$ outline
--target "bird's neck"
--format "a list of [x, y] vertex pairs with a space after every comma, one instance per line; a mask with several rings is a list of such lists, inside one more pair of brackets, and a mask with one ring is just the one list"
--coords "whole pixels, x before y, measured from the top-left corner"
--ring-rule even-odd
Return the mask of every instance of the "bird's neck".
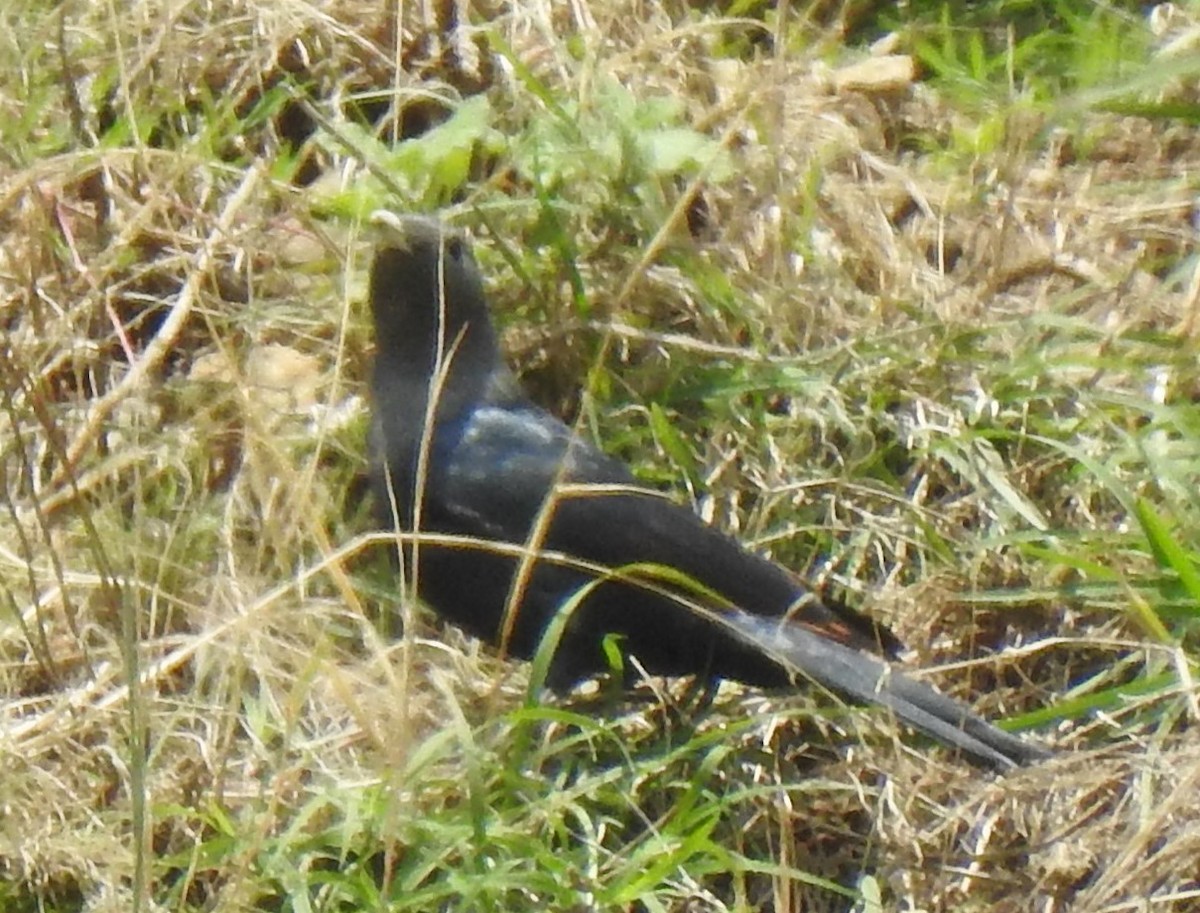
[[387, 400], [392, 411], [411, 415], [425, 415], [430, 396], [436, 397], [438, 413], [451, 414], [484, 399], [492, 376], [505, 370], [494, 331], [486, 319], [447, 327], [448, 332], [440, 339], [437, 330], [411, 337], [404, 344], [379, 352], [375, 365], [374, 392], [377, 399]]

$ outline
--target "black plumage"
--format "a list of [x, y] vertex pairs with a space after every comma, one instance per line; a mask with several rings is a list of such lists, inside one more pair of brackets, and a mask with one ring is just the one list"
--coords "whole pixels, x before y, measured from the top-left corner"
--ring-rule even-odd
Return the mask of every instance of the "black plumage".
[[625, 465], [604, 454], [527, 398], [503, 362], [478, 271], [467, 242], [435, 220], [379, 213], [375, 219], [385, 234], [371, 267], [370, 294], [377, 344], [374, 374], [373, 479], [382, 521], [390, 528], [422, 535], [405, 537], [406, 572], [414, 576], [421, 599], [450, 621], [520, 657], [532, 657], [556, 613], [569, 610], [549, 669], [548, 683], [559, 688], [610, 668], [602, 642], [610, 633], [649, 673], [731, 679], [766, 688], [783, 688], [808, 679], [852, 699], [888, 706], [903, 721], [987, 764], [1003, 769], [1040, 757], [1046, 752], [991, 725], [963, 705], [904, 675], [867, 651], [888, 653], [897, 644], [890, 634], [846, 608], [821, 601], [795, 575], [738, 544], [662, 494], [640, 486]]

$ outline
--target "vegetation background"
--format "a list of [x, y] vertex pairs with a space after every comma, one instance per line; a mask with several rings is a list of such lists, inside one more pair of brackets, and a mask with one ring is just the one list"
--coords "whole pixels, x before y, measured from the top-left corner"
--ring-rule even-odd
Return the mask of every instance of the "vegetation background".
[[[0, 508], [0, 909], [22, 913], [86, 910], [1179, 911], [1200, 909], [1200, 752], [1196, 633], [1200, 612], [1200, 3], [1047, 2], [472, 2], [8, 1], [0, 10]], [[527, 693], [528, 671], [434, 621], [400, 593], [361, 494], [371, 342], [363, 299], [368, 213], [379, 206], [444, 214], [473, 231], [512, 361], [538, 400], [756, 547], [892, 624], [939, 686], [1061, 752], [1052, 762], [998, 779], [898, 729], [885, 714], [844, 707], [823, 695], [781, 696], [653, 682], [627, 698], [599, 688], [549, 702]]]

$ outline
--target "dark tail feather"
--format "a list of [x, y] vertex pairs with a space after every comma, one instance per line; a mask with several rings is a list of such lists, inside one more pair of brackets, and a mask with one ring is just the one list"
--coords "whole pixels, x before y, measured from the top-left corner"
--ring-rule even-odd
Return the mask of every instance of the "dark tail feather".
[[935, 691], [930, 687], [893, 670], [889, 665], [860, 651], [829, 640], [799, 625], [738, 613], [726, 615], [726, 622], [745, 639], [762, 649], [783, 666], [836, 692], [860, 701], [887, 707], [900, 719], [945, 744], [959, 749], [978, 762], [1003, 770], [1048, 757], [1050, 753], [994, 726], [958, 702]]

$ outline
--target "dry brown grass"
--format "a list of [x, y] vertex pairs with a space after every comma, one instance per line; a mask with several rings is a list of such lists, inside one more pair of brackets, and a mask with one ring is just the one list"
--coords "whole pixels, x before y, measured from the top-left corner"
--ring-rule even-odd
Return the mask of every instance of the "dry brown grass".
[[[1083, 722], [1082, 711], [1038, 736], [1064, 749], [1052, 763], [997, 780], [937, 752], [881, 737], [878, 717], [826, 717], [726, 688], [700, 730], [751, 715], [710, 787], [731, 804], [719, 837], [765, 867], [757, 876], [698, 878], [672, 909], [841, 909], [848, 901], [770, 871], [778, 863], [854, 886], [872, 872], [892, 910], [1180, 911], [1200, 908], [1200, 744], [1187, 653], [1165, 649], [1145, 613], [1070, 598], [1055, 586], [1088, 576], [1014, 548], [1024, 533], [1045, 530], [1050, 547], [1131, 522], [1119, 498], [1058, 451], [1027, 444], [935, 456], [973, 414], [1018, 427], [1011, 402], [991, 393], [1008, 355], [1031, 371], [1030, 339], [1062, 322], [1090, 331], [1047, 349], [1046, 385], [1073, 452], [1105, 462], [1142, 412], [1111, 412], [1112, 437], [1088, 409], [1149, 399], [1156, 378], [1174, 402], [1196, 401], [1200, 286], [1194, 213], [1200, 140], [1195, 130], [1084, 109], [1069, 119], [1035, 109], [1012, 114], [1000, 142], [971, 151], [955, 138], [978, 124], [927, 84], [837, 77], [851, 56], [830, 27], [812, 25], [811, 49], [714, 59], [714, 42], [759, 29], [644, 3], [472, 4], [480, 30], [463, 26], [461, 3], [380, 6], [343, 3], [17, 6], [0, 39], [0, 119], [12, 125], [0, 163], [0, 321], [4, 325], [0, 557], [0, 907], [128, 910], [135, 892], [166, 908], [251, 909], [259, 901], [286, 835], [318, 833], [351, 796], [388, 786], [383, 843], [463, 800], [461, 758], [437, 739], [499, 736], [485, 724], [520, 706], [524, 673], [456, 634], [412, 625], [398, 643], [384, 638], [388, 567], [368, 549], [366, 516], [349, 490], [362, 463], [369, 342], [360, 300], [365, 249], [352, 220], [329, 218], [312, 203], [362, 178], [339, 138], [364, 110], [382, 135], [417, 132], [442, 100], [487, 90], [499, 128], [513, 135], [548, 112], [532, 81], [585, 110], [607, 78], [639, 98], [678, 98], [681, 122], [722, 142], [737, 165], [729, 180], [662, 182], [656, 201], [606, 199], [582, 183], [565, 209], [592, 312], [578, 315], [561, 259], [527, 247], [540, 211], [526, 175], [481, 169], [454, 211], [488, 227], [483, 248], [514, 353], [544, 401], [594, 417], [602, 432], [665, 477], [688, 469], [638, 429], [658, 393], [717, 362], [785, 369], [806, 352], [794, 392], [765, 410], [677, 416], [703, 471], [704, 510], [790, 563], [867, 597], [930, 666], [1010, 646], [1014, 650], [947, 671], [940, 681], [989, 714], [1031, 711], [1102, 670], [1178, 669], [1182, 683]], [[899, 489], [853, 470], [886, 437], [916, 453]], [[613, 727], [637, 756], [672, 719], [635, 708]], [[604, 375], [581, 407], [575, 393], [606, 325], [620, 325]], [[149, 883], [135, 884], [137, 794], [148, 798]], [[1174, 339], [1174, 361], [1120, 355], [1127, 338]], [[1165, 487], [1132, 458], [1116, 468], [1128, 489], [1150, 497]], [[972, 592], [1029, 591], [1020, 613], [971, 602]], [[1147, 571], [1146, 554], [1101, 555], [1124, 579]], [[736, 294], [719, 308], [700, 267], [720, 273]], [[907, 152], [909, 137], [942, 137], [952, 155]], [[501, 37], [530, 76], [493, 57], [488, 38]], [[207, 856], [224, 819], [237, 839], [227, 855]], [[854, 747], [840, 754], [797, 752], [806, 738]], [[291, 93], [256, 122], [242, 119], [288, 84]], [[671, 791], [644, 804], [669, 818]], [[997, 545], [969, 548], [964, 530]], [[1172, 36], [1195, 27], [1179, 12]]]

